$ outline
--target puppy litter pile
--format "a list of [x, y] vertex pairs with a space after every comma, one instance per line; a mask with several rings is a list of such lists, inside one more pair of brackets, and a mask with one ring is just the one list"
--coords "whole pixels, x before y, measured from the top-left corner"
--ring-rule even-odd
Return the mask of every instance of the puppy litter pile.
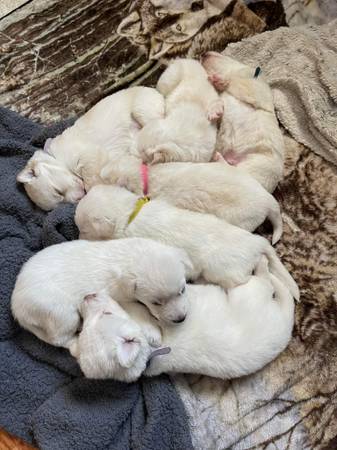
[[[170, 65], [158, 82], [157, 91], [144, 88], [135, 88], [117, 94], [101, 102], [66, 132], [45, 144], [43, 152], [37, 152], [18, 176], [30, 198], [43, 209], [57, 212], [62, 202], [79, 203], [74, 217], [82, 239], [131, 243], [121, 260], [134, 252], [136, 239], [144, 243], [141, 266], [146, 268], [144, 272], [126, 265], [122, 272], [114, 269], [103, 284], [97, 283], [93, 292], [89, 276], [84, 276], [87, 283], [82, 285], [73, 260], [62, 259], [61, 247], [54, 247], [63, 269], [61, 281], [74, 266], [72, 292], [64, 285], [61, 289], [72, 299], [76, 296], [75, 319], [66, 342], [61, 340], [59, 327], [53, 330], [36, 307], [39, 301], [31, 283], [34, 276], [40, 277], [31, 260], [21, 274], [13, 295], [13, 312], [20, 324], [50, 344], [67, 347], [76, 358], [86, 376], [134, 381], [143, 371], [147, 376], [167, 372], [197, 373], [227, 379], [255, 372], [277, 356], [289, 342], [293, 321], [294, 298], [298, 300], [299, 294], [296, 284], [267, 241], [250, 233], [267, 219], [273, 224], [272, 244], [278, 242], [282, 233], [282, 220], [278, 203], [270, 193], [281, 180], [281, 191], [291, 180], [291, 173], [283, 182], [284, 145], [274, 112], [271, 94], [258, 67], [249, 67], [211, 52], [201, 59], [209, 80], [190, 76], [188, 71], [191, 66], [195, 76], [202, 67], [181, 59]], [[188, 378], [177, 377], [177, 382], [193, 428], [194, 446], [209, 441], [210, 448], [232, 445], [238, 439], [236, 427], [224, 429], [225, 441], [215, 432], [222, 408], [207, 408], [211, 415], [202, 421], [215, 430], [206, 437], [195, 413], [198, 408], [193, 402], [193, 383], [189, 386]], [[279, 370], [283, 360], [287, 372], [287, 356], [281, 356], [271, 365], [249, 378], [256, 386], [258, 400], [265, 375]], [[163, 259], [157, 262], [147, 247], [150, 238], [167, 246], [176, 262]], [[216, 388], [224, 384], [204, 377], [194, 387], [209, 393], [205, 403], [222, 395]], [[278, 196], [283, 205], [286, 239], [289, 244], [289, 230], [300, 232], [299, 224], [289, 212], [283, 198]], [[115, 114], [114, 126], [124, 131], [117, 136], [109, 137], [105, 111]], [[231, 381], [239, 405], [245, 395], [245, 379]], [[58, 321], [52, 295], [47, 295], [50, 304], [46, 305], [53, 325]], [[17, 302], [18, 295], [25, 301], [27, 291], [35, 314]], [[278, 247], [289, 266], [289, 250], [283, 241]], [[288, 146], [306, 162], [306, 155], [287, 139]], [[228, 329], [241, 333], [242, 341], [237, 343]], [[273, 421], [265, 434], [274, 435], [278, 430]], [[41, 253], [41, 267], [48, 264], [47, 251]], [[69, 316], [66, 303], [59, 320]], [[102, 248], [108, 249], [109, 242], [102, 242]], [[118, 108], [113, 107], [118, 97], [120, 102]], [[297, 351], [292, 342], [290, 351]], [[232, 404], [227, 395], [226, 405]], [[56, 270], [55, 279], [62, 274]], [[251, 418], [248, 428], [254, 425]]]

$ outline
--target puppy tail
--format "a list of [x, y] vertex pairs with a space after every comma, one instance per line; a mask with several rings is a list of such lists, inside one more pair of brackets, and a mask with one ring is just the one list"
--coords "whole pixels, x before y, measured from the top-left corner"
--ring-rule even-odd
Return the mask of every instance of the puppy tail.
[[283, 229], [282, 217], [281, 216], [280, 207], [277, 201], [272, 197], [273, 199], [272, 205], [267, 216], [273, 227], [272, 245], [275, 245], [280, 239], [282, 235]]
[[270, 272], [274, 275], [281, 281], [285, 284], [295, 299], [299, 302], [300, 294], [299, 289], [297, 284], [295, 281], [278, 257], [274, 249], [269, 245], [268, 246], [265, 253], [268, 259], [269, 266]]

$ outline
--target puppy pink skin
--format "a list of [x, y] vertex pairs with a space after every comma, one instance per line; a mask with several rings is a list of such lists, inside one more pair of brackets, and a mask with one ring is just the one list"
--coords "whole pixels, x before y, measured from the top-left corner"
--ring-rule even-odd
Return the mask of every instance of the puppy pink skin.
[[210, 74], [208, 77], [208, 79], [212, 84], [218, 92], [222, 92], [227, 88], [229, 84], [229, 80], [227, 79], [222, 78], [219, 74]]

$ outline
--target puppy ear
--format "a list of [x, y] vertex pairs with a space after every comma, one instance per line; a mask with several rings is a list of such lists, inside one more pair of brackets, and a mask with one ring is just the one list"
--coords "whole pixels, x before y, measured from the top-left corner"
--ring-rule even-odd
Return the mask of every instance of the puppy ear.
[[52, 138], [47, 138], [47, 140], [45, 142], [44, 146], [43, 151], [49, 154], [50, 149], [51, 145], [51, 144], [53, 140]]
[[119, 362], [122, 367], [126, 368], [130, 368], [134, 362], [138, 355], [140, 350], [140, 343], [134, 338], [126, 337], [122, 337], [118, 339], [117, 348], [117, 357]]
[[33, 167], [27, 167], [27, 166], [17, 175], [16, 180], [20, 183], [27, 183], [31, 182], [35, 177], [36, 179], [36, 174]]

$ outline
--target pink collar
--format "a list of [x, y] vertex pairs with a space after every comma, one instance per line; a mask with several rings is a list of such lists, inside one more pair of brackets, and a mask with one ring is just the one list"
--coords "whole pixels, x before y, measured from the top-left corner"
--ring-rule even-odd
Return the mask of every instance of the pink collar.
[[148, 171], [149, 173], [148, 166], [142, 162], [140, 170], [142, 183], [143, 187], [143, 195], [146, 196], [148, 195]]

